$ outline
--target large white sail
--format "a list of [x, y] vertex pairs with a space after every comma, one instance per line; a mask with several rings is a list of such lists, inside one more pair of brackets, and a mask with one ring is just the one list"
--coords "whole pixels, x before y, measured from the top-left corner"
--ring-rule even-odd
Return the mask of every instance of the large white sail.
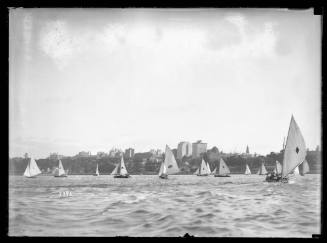
[[200, 168], [199, 174], [202, 175], [208, 174], [208, 170], [205, 162], [202, 158], [202, 160]]
[[117, 164], [113, 171], [112, 170], [111, 175], [116, 175], [118, 171], [119, 165], [120, 164]]
[[28, 177], [32, 177], [38, 175], [42, 173], [37, 165], [35, 160], [32, 158], [31, 158], [24, 173], [24, 176]]
[[165, 158], [164, 163], [167, 168], [167, 174], [174, 174], [179, 172], [180, 171], [179, 169], [173, 153], [170, 148], [166, 144], [165, 154]]
[[120, 175], [127, 175], [128, 173], [124, 163], [123, 156], [122, 156], [120, 164]]
[[220, 158], [219, 169], [217, 174], [222, 175], [230, 174], [230, 171], [228, 167], [222, 158]]
[[310, 168], [309, 170], [309, 166], [307, 160], [304, 160], [303, 164], [302, 162], [302, 166], [301, 175], [303, 175], [309, 172]]
[[59, 176], [66, 174], [65, 173], [64, 167], [63, 166], [61, 160], [59, 160], [58, 173]]
[[247, 175], [251, 174], [251, 172], [247, 163], [246, 166], [245, 175]]
[[292, 115], [290, 124], [286, 143], [283, 160], [282, 171], [282, 176], [285, 177], [290, 173], [299, 165], [305, 160], [306, 154], [306, 147], [304, 139], [300, 130]]

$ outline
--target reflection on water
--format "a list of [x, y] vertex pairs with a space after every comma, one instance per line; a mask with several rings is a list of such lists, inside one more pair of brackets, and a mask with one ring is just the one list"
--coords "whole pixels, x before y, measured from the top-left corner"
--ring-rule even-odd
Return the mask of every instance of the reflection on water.
[[[247, 236], [252, 237], [311, 237], [311, 234], [320, 234], [320, 175], [308, 175], [298, 178], [295, 184], [263, 183], [265, 177], [257, 175], [233, 175], [229, 178], [207, 177], [200, 177], [192, 175], [180, 175], [170, 176], [168, 180], [161, 180], [157, 176], [141, 175], [135, 175], [128, 179], [120, 179], [107, 175], [102, 176], [70, 176], [66, 178], [57, 178], [50, 176], [40, 176], [34, 179], [30, 179], [19, 176], [10, 176], [9, 183], [9, 235], [18, 236], [167, 236], [183, 236], [187, 231], [190, 235], [203, 236], [226, 237], [230, 236], [237, 237]], [[73, 196], [67, 197], [60, 197], [59, 192], [70, 191]]]

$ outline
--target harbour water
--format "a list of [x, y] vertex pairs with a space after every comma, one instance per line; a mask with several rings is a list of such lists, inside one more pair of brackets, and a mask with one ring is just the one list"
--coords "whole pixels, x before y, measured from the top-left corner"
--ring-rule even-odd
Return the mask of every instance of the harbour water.
[[[9, 176], [9, 224], [8, 235], [13, 236], [149, 236], [182, 236], [186, 233], [201, 237], [309, 237], [320, 232], [321, 176], [308, 174], [303, 177], [299, 177], [294, 184], [272, 183], [264, 182], [265, 176], [255, 175], [232, 175], [226, 178], [220, 178], [211, 176], [203, 177], [192, 175], [170, 175], [168, 180], [161, 180], [155, 175], [133, 175], [128, 179], [116, 179], [109, 175], [91, 176], [86, 175], [76, 176], [71, 175], [66, 178], [56, 178], [52, 176], [40, 176], [32, 179], [21, 176]], [[59, 194], [65, 191], [70, 191], [71, 195], [67, 197]]]

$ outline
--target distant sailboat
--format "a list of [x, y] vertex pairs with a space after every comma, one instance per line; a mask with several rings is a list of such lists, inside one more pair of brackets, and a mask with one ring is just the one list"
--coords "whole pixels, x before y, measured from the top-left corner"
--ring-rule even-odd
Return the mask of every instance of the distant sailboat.
[[282, 171], [282, 167], [280, 163], [278, 162], [280, 161], [276, 161], [276, 163], [275, 167], [273, 171], [276, 175], [280, 175]]
[[308, 163], [306, 159], [305, 159], [303, 163], [302, 164], [302, 170], [300, 170], [300, 175], [304, 176], [304, 175], [310, 171]]
[[201, 165], [199, 169], [199, 174], [198, 172], [197, 176], [208, 176], [209, 174], [209, 173], [208, 169], [206, 165], [206, 162], [202, 159]]
[[54, 177], [67, 177], [67, 175], [62, 164], [61, 160], [59, 160], [59, 163], [58, 167], [55, 172]]
[[30, 161], [29, 161], [27, 166], [23, 175], [28, 178], [34, 178], [38, 175], [42, 173], [37, 165], [35, 160], [32, 158], [30, 158]]
[[199, 168], [197, 168], [197, 170], [192, 174], [197, 175], [199, 172]]
[[114, 175], [114, 178], [128, 178], [131, 176], [128, 173], [124, 163], [123, 155], [120, 162], [118, 165], [117, 171]]
[[261, 166], [258, 172], [257, 173], [257, 174], [262, 175], [267, 175], [268, 173], [264, 165], [264, 162], [262, 162]]
[[295, 169], [302, 163], [305, 161], [306, 153], [306, 147], [304, 139], [300, 130], [292, 115], [290, 124], [286, 143], [284, 153], [282, 167], [282, 171], [281, 175], [275, 178], [269, 177], [266, 178], [266, 181], [270, 182], [274, 181], [289, 182], [289, 179], [291, 179], [291, 174], [295, 175], [294, 174]]
[[165, 160], [162, 162], [160, 170], [158, 176], [159, 174], [159, 178], [164, 179], [168, 179], [168, 174], [174, 174], [179, 172], [180, 171], [173, 153], [169, 147], [170, 146], [166, 145], [165, 152]]
[[222, 158], [220, 158], [219, 165], [219, 170], [217, 171], [216, 172], [214, 176], [217, 177], [230, 177], [230, 171], [227, 165]]
[[245, 175], [250, 175], [251, 173], [250, 169], [247, 163], [246, 166]]
[[99, 176], [98, 164], [97, 163], [96, 171], [94, 175], [95, 176]]

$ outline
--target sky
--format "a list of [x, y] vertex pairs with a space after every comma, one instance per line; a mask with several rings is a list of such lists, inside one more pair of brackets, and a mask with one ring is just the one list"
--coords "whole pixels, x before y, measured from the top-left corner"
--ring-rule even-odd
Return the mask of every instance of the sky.
[[79, 151], [108, 152], [112, 147], [124, 149], [131, 147], [138, 152], [144, 152], [154, 148], [164, 150], [166, 144], [175, 149], [180, 141], [194, 142], [198, 140], [208, 143], [208, 148], [215, 146], [224, 152], [244, 152], [248, 144], [251, 153], [267, 154], [272, 151], [279, 152], [287, 134], [292, 114], [300, 128], [308, 148], [313, 149], [321, 143], [321, 17], [313, 15], [313, 9], [301, 10], [272, 9], [69, 9], [16, 8], [10, 10], [9, 19], [9, 157], [23, 156], [25, 152], [36, 158], [44, 158], [54, 152], [69, 156], [76, 155]]

